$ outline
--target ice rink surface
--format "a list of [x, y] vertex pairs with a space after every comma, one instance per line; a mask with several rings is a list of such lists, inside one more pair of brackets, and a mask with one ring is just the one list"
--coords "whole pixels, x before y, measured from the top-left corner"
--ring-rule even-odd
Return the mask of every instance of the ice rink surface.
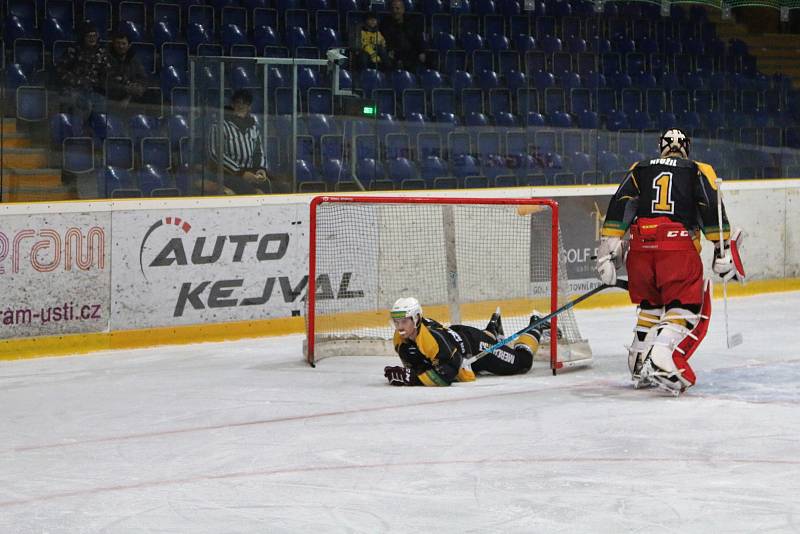
[[595, 351], [594, 367], [553, 377], [541, 364], [524, 377], [480, 377], [477, 382], [446, 388], [395, 388], [387, 385], [381, 371], [394, 358], [330, 358], [311, 369], [301, 361], [301, 336], [296, 336], [0, 363], [0, 533], [50, 532], [365, 532], [649, 532], [800, 532], [800, 292], [731, 299], [731, 329], [744, 333], [744, 343], [731, 351], [725, 348], [721, 301], [716, 301], [710, 333], [692, 360], [699, 384], [677, 399], [655, 390], [634, 390], [629, 386], [624, 344], [629, 343], [634, 319], [632, 308], [578, 312], [579, 325]]

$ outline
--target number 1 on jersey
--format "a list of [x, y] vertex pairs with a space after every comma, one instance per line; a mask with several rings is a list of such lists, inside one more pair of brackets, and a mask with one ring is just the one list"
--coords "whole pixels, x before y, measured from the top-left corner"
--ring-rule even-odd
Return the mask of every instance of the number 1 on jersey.
[[653, 183], [653, 187], [656, 191], [656, 197], [652, 204], [652, 212], [674, 214], [674, 203], [672, 199], [672, 182], [673, 176], [671, 172], [664, 172], [657, 176]]

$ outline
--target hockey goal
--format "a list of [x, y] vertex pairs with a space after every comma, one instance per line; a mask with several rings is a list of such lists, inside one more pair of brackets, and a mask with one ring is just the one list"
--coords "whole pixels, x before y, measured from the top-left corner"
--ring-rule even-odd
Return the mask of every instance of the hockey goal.
[[[317, 196], [310, 203], [309, 278], [306, 302], [306, 337], [303, 350], [310, 365], [329, 355], [393, 355], [392, 334], [388, 311], [394, 301], [401, 296], [415, 296], [421, 303], [425, 315], [446, 324], [468, 324], [482, 328], [499, 305], [506, 335], [526, 327], [533, 308], [546, 314], [567, 302], [567, 278], [559, 231], [557, 202], [549, 199], [423, 197]], [[591, 350], [581, 334], [571, 309], [551, 321], [551, 331], [560, 330], [559, 343], [545, 343], [538, 352], [537, 359], [549, 360], [552, 370], [591, 363]]]

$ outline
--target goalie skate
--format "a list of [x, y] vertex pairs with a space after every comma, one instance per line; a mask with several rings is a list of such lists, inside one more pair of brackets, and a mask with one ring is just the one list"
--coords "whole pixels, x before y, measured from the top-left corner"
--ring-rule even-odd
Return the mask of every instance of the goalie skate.
[[648, 357], [642, 365], [638, 381], [634, 380], [634, 389], [653, 386], [672, 395], [677, 398], [686, 388], [678, 377], [681, 371], [670, 373], [664, 371], [656, 370]]

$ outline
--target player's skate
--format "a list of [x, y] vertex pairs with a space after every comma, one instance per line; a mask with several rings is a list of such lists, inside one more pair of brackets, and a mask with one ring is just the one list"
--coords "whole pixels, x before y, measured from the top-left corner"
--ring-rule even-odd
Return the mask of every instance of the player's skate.
[[496, 341], [500, 341], [505, 338], [501, 320], [501, 314], [499, 306], [491, 317], [485, 329], [485, 331], [495, 337]]
[[[535, 329], [541, 334], [540, 341], [542, 343], [550, 343], [550, 322], [546, 321], [538, 325]], [[534, 309], [530, 318], [529, 325], [540, 321], [544, 314]], [[557, 338], [562, 340], [563, 334], [559, 327], [557, 330]]]

